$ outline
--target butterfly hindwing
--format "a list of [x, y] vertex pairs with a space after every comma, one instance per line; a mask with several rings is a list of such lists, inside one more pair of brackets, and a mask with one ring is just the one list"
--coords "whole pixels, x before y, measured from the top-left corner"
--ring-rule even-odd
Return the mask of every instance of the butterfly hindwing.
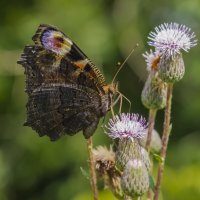
[[95, 92], [87, 88], [73, 85], [69, 84], [54, 84], [53, 86], [51, 85], [41, 87], [36, 90], [30, 95], [29, 100], [27, 106], [27, 121], [25, 124], [32, 127], [35, 130], [41, 135], [48, 135], [53, 141], [61, 136], [62, 132], [72, 135], [78, 132], [78, 131], [87, 129], [87, 127], [95, 121], [97, 127], [98, 121], [96, 116], [101, 115], [98, 110], [100, 102], [100, 100]]

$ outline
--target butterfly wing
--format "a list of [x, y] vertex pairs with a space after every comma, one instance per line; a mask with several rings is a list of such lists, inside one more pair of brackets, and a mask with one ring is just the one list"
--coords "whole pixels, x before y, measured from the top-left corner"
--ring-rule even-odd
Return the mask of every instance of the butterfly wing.
[[99, 120], [98, 114], [99, 100], [98, 95], [92, 90], [88, 88], [75, 85], [71, 84], [51, 84], [38, 88], [29, 96], [29, 100], [27, 106], [27, 122], [24, 124], [30, 126], [39, 133], [40, 136], [47, 135], [52, 139], [50, 140], [55, 140], [60, 137], [64, 133], [72, 135], [82, 130], [84, 131], [84, 135], [87, 139], [92, 133], [87, 134], [87, 127], [91, 125], [95, 127], [95, 130]]
[[26, 91], [29, 95], [27, 106], [27, 120], [26, 125], [30, 126], [42, 136], [47, 135], [53, 140], [55, 140], [61, 136], [64, 131], [66, 134], [73, 135], [82, 129], [86, 138], [93, 134], [97, 126], [100, 117], [104, 115], [110, 108], [110, 102], [109, 95], [105, 94], [104, 89], [105, 83], [103, 78], [99, 71], [70, 39], [54, 27], [47, 25], [40, 25], [36, 33], [33, 37], [34, 45], [26, 46], [20, 60], [17, 62], [25, 67], [26, 83]]

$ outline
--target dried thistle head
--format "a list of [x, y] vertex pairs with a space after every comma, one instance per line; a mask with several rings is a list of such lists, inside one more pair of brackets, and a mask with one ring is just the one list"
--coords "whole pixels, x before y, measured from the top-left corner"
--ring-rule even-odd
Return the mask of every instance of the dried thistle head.
[[105, 172], [110, 170], [114, 168], [115, 164], [115, 154], [112, 149], [111, 147], [109, 151], [106, 147], [102, 146], [99, 146], [95, 149], [93, 149], [94, 161], [95, 159], [96, 166], [96, 170], [100, 172], [101, 173], [105, 173]]
[[121, 187], [121, 174], [115, 167], [115, 154], [112, 149], [113, 148], [107, 149], [108, 148], [101, 146], [99, 146], [95, 149], [93, 149], [93, 153], [95, 162], [96, 164], [96, 169], [99, 173], [104, 182], [104, 187], [106, 188], [110, 188], [113, 193], [118, 199], [122, 199], [123, 197], [123, 193]]

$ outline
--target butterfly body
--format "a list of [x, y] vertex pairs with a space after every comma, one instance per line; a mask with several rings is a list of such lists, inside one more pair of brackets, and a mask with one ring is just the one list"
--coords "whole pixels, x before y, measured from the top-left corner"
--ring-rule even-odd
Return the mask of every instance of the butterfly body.
[[112, 99], [115, 92], [115, 84], [106, 84], [104, 78], [98, 69], [76, 45], [65, 35], [56, 28], [48, 25], [40, 25], [36, 33], [33, 37], [34, 45], [30, 45], [26, 46], [20, 60], [17, 62], [25, 68], [26, 82], [26, 91], [28, 95], [27, 112], [27, 120], [25, 125], [32, 127], [40, 136], [47, 135], [49, 136], [51, 140], [56, 140], [64, 134], [73, 135], [82, 130], [85, 138], [89, 138], [95, 131], [101, 117], [106, 115], [112, 105]]

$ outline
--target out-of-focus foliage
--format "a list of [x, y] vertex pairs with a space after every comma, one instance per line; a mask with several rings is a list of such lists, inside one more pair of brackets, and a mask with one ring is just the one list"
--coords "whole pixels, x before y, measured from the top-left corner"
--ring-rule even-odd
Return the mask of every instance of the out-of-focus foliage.
[[[88, 171], [87, 164], [87, 157], [86, 144], [81, 133], [73, 137], [66, 136], [56, 142], [51, 142], [45, 137], [41, 138], [30, 128], [22, 126], [26, 117], [25, 108], [27, 97], [24, 91], [24, 81], [23, 68], [15, 64], [25, 45], [32, 43], [31, 38], [40, 23], [49, 23], [57, 26], [78, 44], [81, 49], [100, 67], [109, 83], [117, 69], [117, 61], [123, 62], [135, 44], [140, 44], [118, 76], [120, 91], [126, 95], [132, 102], [132, 111], [140, 113], [147, 117], [149, 112], [141, 105], [140, 95], [146, 75], [145, 63], [142, 55], [148, 48], [147, 43], [147, 34], [157, 25], [164, 22], [175, 22], [184, 24], [192, 28], [199, 39], [200, 33], [200, 0], [194, 0], [190, 1], [182, 0], [149, 1], [145, 0], [73, 0], [51, 0], [47, 1], [29, 0], [1, 0], [0, 5], [0, 200], [7, 200], [81, 200], [91, 200], [91, 195], [89, 182], [81, 172], [80, 167]], [[165, 174], [162, 189], [162, 198], [171, 200], [186, 199], [195, 200], [200, 199], [200, 125], [199, 121], [200, 111], [200, 60], [199, 55], [200, 47], [198, 46], [184, 56], [186, 68], [185, 78], [175, 86], [172, 112], [173, 130], [171, 135]], [[94, 136], [95, 144], [109, 144], [110, 142], [100, 127]], [[99, 182], [101, 200], [114, 199], [110, 192], [104, 191], [101, 182]], [[162, 129], [163, 112], [158, 113], [156, 127], [161, 133]], [[128, 107], [125, 102], [123, 107], [126, 112]]]

